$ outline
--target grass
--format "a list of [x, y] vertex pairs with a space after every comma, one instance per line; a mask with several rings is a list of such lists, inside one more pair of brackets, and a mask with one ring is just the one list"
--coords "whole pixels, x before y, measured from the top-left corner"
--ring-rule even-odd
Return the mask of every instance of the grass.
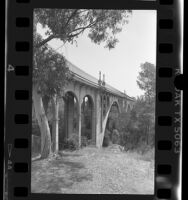
[[151, 194], [154, 186], [154, 173], [153, 164], [151, 168], [152, 152], [141, 155], [135, 152], [125, 152], [118, 150], [118, 148], [108, 148], [99, 149], [92, 147], [87, 147], [82, 149], [74, 151], [62, 151], [55, 157], [48, 159], [40, 159], [32, 162], [32, 174], [31, 191], [34, 193], [61, 193], [104, 194]]

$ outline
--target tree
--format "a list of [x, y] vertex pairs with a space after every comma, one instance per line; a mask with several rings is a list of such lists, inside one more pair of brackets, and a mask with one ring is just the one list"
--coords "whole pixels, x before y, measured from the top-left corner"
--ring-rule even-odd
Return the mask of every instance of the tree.
[[143, 63], [145, 64], [141, 64], [141, 71], [139, 72], [139, 76], [137, 78], [137, 83], [140, 88], [141, 89], [145, 91], [145, 96], [146, 100], [148, 100], [149, 104], [155, 96], [155, 70], [156, 70], [154, 65], [148, 62]]
[[43, 27], [48, 28], [45, 33], [47, 37], [34, 45], [35, 49], [40, 47], [48, 42], [53, 39], [59, 39], [64, 42], [72, 42], [76, 41], [76, 38], [86, 30], [90, 30], [88, 36], [94, 43], [99, 44], [102, 42], [106, 42], [106, 47], [110, 48], [108, 49], [114, 48], [118, 40], [115, 36], [118, 33], [122, 31], [122, 27], [125, 23], [129, 23], [127, 19], [132, 12], [129, 10], [107, 10], [85, 9], [43, 9], [39, 8], [34, 10], [36, 22], [41, 24]]
[[[56, 97], [61, 95], [62, 90], [65, 86], [68, 81], [71, 77], [69, 70], [66, 66], [66, 62], [63, 56], [57, 53], [46, 45], [43, 45], [42, 47], [35, 50], [33, 57], [33, 100], [36, 116], [39, 126], [41, 134], [41, 157], [44, 158], [48, 157], [51, 153], [51, 138], [49, 126], [44, 107], [43, 103], [43, 99], [51, 99], [53, 105], [53, 109], [56, 109], [57, 99]], [[57, 119], [56, 110], [53, 111], [55, 118], [52, 122], [56, 124], [52, 127], [56, 129], [58, 128], [57, 124]], [[40, 41], [42, 39], [37, 34], [35, 39]], [[55, 132], [56, 130], [52, 130]], [[54, 136], [54, 134], [51, 135]], [[54, 146], [53, 149], [54, 152]]]
[[155, 88], [156, 80], [155, 76], [156, 74], [155, 70], [156, 70], [154, 65], [148, 62], [143, 63], [145, 64], [141, 64], [141, 71], [139, 74], [138, 78], [137, 83], [140, 88], [145, 91], [144, 96], [143, 96], [137, 100], [137, 108], [139, 115], [140, 126], [147, 139], [147, 145], [148, 143], [148, 139], [150, 134], [154, 133], [155, 111]]
[[[44, 9], [38, 8], [34, 10], [34, 34], [33, 32], [34, 40], [33, 46], [34, 70], [33, 75], [34, 79], [33, 90], [33, 98], [36, 114], [40, 129], [43, 142], [42, 143], [42, 151], [41, 156], [45, 158], [51, 153], [51, 144], [50, 131], [43, 103], [43, 99], [47, 99], [45, 105], [47, 106], [48, 99], [52, 99], [53, 111], [53, 129], [52, 133], [58, 131], [58, 108], [57, 97], [60, 91], [65, 85], [68, 80], [68, 71], [64, 57], [59, 55], [47, 46], [47, 43], [53, 39], [59, 39], [65, 43], [68, 42], [76, 42], [76, 38], [86, 30], [89, 30], [88, 36], [94, 43], [99, 44], [102, 42], [106, 42], [105, 47], [114, 48], [119, 39], [115, 38], [117, 33], [121, 32], [123, 25], [128, 22], [127, 17], [131, 14], [131, 10], [108, 10], [74, 9]], [[38, 23], [47, 28], [45, 33], [46, 37], [45, 39], [41, 37], [37, 34], [37, 25]], [[49, 96], [50, 98], [45, 98], [45, 96]]]
[[135, 101], [133, 109], [129, 112], [124, 112], [120, 114], [119, 123], [118, 127], [122, 137], [122, 141], [121, 142], [124, 147], [125, 145], [125, 149], [133, 148], [137, 148], [139, 143], [146, 149], [148, 149], [144, 147], [151, 146], [153, 146], [154, 142], [155, 119], [155, 66], [152, 64], [147, 62], [143, 64], [141, 64], [141, 70], [139, 73], [138, 80], [137, 78], [137, 83], [140, 88], [145, 91], [144, 95], [137, 97], [136, 101]]

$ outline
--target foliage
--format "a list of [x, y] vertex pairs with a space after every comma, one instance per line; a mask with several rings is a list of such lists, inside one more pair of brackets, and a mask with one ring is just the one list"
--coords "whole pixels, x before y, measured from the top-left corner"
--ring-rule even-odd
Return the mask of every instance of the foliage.
[[79, 138], [78, 134], [72, 134], [65, 140], [64, 144], [64, 148], [67, 149], [71, 150], [75, 150], [79, 148]]
[[146, 151], [154, 146], [155, 121], [155, 68], [153, 64], [147, 63], [141, 65], [141, 71], [139, 74], [137, 84], [138, 82], [139, 87], [145, 91], [145, 94], [137, 98], [134, 106], [132, 110], [128, 112], [124, 112], [119, 115], [118, 125], [118, 129], [120, 133], [120, 144], [125, 147], [124, 150], [131, 150], [136, 149], [142, 152], [142, 153]]
[[119, 131], [116, 129], [114, 129], [112, 133], [112, 139], [111, 139], [113, 144], [119, 144], [119, 140], [120, 136]]
[[85, 136], [81, 136], [81, 147], [86, 147], [89, 143], [88, 138]]
[[60, 94], [62, 90], [65, 86], [67, 82], [71, 79], [71, 76], [69, 70], [66, 66], [66, 61], [63, 56], [59, 54], [49, 47], [48, 48], [45, 44], [43, 47], [36, 49], [34, 53], [33, 80], [33, 84], [37, 85], [40, 93], [41, 93], [43, 97], [45, 95], [51, 97], [55, 95], [60, 95]]
[[101, 10], [93, 9], [48, 9], [38, 8], [34, 10], [34, 17], [36, 23], [40, 23], [43, 27], [47, 29], [45, 33], [47, 38], [42, 41], [35, 44], [35, 47], [39, 47], [43, 45], [54, 38], [62, 40], [64, 42], [70, 42], [72, 43], [76, 41], [75, 39], [86, 30], [88, 30], [88, 36], [94, 43], [99, 44], [102, 42], [106, 42], [105, 48], [106, 47], [110, 49], [114, 48], [119, 39], [116, 38], [116, 34], [122, 31], [122, 26], [126, 23], [128, 23], [128, 17], [132, 12], [129, 10], [107, 10], [99, 9]]
[[105, 133], [102, 146], [105, 147], [109, 146], [111, 141], [111, 137], [110, 133], [111, 135], [110, 131], [105, 131]]
[[145, 91], [145, 93], [144, 95], [146, 100], [148, 100], [149, 104], [153, 99], [154, 101], [155, 95], [155, 70], [156, 70], [154, 65], [148, 62], [143, 63], [145, 64], [141, 64], [141, 70], [138, 77], [137, 83], [140, 88], [141, 89]]

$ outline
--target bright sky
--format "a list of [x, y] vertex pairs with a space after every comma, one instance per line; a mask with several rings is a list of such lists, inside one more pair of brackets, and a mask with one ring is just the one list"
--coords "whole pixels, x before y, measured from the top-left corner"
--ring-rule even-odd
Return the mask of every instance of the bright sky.
[[[157, 14], [156, 10], [133, 10], [132, 16], [129, 19], [129, 23], [124, 25], [122, 32], [117, 35], [119, 41], [114, 49], [110, 50], [104, 47], [105, 44], [98, 45], [94, 43], [88, 38], [86, 33], [78, 37], [77, 41], [77, 45], [75, 44], [72, 45], [68, 43], [64, 45], [60, 40], [54, 39], [47, 43], [59, 52], [64, 54], [67, 59], [81, 69], [88, 73], [97, 78], [99, 77], [99, 71], [105, 74], [105, 81], [112, 86], [119, 90], [123, 92], [125, 90], [128, 95], [136, 97], [144, 93], [140, 90], [136, 82], [138, 74], [140, 70], [140, 64], [146, 62], [150, 62], [156, 65], [156, 20]], [[39, 25], [36, 30], [43, 36], [44, 31]]]

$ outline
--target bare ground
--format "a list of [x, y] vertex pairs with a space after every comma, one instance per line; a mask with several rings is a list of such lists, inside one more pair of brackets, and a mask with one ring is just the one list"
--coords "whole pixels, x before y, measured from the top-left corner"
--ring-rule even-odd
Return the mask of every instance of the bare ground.
[[154, 163], [150, 156], [142, 156], [136, 153], [129, 153], [120, 151], [117, 147], [111, 147], [100, 149], [92, 147], [88, 147], [73, 152], [67, 151], [61, 152], [58, 156], [48, 159], [32, 161], [32, 172], [31, 191], [34, 193], [66, 193], [73, 194], [71, 193], [82, 194], [153, 194], [154, 190]]

